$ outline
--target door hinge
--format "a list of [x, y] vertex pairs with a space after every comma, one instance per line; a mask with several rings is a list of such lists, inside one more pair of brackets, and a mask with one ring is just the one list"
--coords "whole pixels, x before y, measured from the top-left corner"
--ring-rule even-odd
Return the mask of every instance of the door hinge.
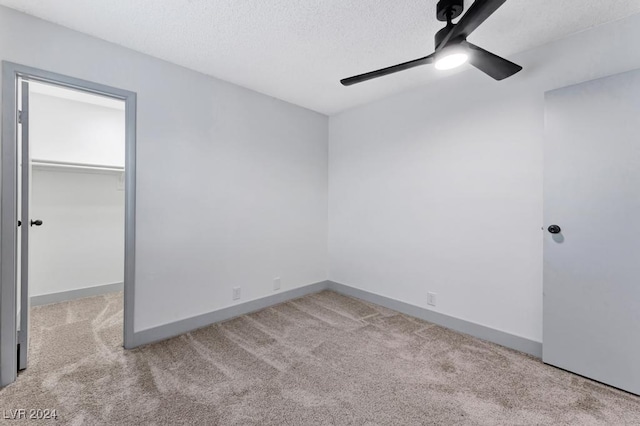
[[18, 123], [21, 124], [22, 124], [23, 118], [23, 112], [20, 110], [18, 110]]

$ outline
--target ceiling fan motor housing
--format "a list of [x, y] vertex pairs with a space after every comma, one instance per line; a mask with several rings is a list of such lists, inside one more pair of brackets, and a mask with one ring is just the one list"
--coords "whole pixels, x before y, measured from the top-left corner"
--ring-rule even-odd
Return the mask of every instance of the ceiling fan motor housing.
[[464, 0], [440, 0], [437, 5], [437, 19], [440, 21], [447, 22], [456, 18], [461, 15], [464, 9]]

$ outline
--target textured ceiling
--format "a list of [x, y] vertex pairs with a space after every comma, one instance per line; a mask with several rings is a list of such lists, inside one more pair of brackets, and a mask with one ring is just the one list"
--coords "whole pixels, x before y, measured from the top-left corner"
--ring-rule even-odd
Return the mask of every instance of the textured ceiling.
[[[423, 56], [433, 51], [433, 35], [443, 25], [435, 19], [436, 0], [406, 0], [402, 1], [376, 0], [354, 1], [338, 0], [88, 0], [0, 0], [1, 4], [62, 25], [323, 113], [328, 114], [447, 77], [431, 67], [421, 67], [391, 76], [346, 88], [338, 83], [342, 78]], [[468, 39], [500, 55], [507, 56], [591, 27], [640, 12], [640, 0], [509, 0]], [[473, 2], [465, 0], [467, 7]]]

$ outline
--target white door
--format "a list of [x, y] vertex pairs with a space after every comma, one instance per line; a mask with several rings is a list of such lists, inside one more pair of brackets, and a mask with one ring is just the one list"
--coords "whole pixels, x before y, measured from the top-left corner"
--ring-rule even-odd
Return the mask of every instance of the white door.
[[545, 99], [544, 220], [544, 253], [543, 358], [544, 362], [636, 394], [640, 394], [640, 71], [633, 71], [564, 88], [547, 93]]
[[29, 82], [20, 79], [20, 100], [18, 116], [19, 117], [18, 164], [17, 188], [19, 229], [17, 245], [17, 302], [18, 322], [17, 338], [18, 370], [24, 370], [27, 366], [28, 352], [29, 312], [30, 308], [29, 295], [29, 235], [31, 226], [39, 226], [43, 223], [38, 220], [32, 220], [30, 216], [31, 188], [31, 165], [29, 149]]

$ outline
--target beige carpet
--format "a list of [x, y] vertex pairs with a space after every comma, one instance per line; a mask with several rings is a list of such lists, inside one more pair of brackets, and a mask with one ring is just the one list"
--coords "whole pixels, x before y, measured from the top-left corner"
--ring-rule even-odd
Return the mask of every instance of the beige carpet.
[[[0, 391], [0, 410], [57, 408], [59, 417], [55, 424], [117, 424], [306, 425], [562, 425], [640, 425], [640, 398], [542, 364], [534, 358], [426, 323], [368, 303], [325, 291], [187, 334], [171, 340], [130, 351], [121, 349], [122, 294], [116, 294], [33, 308], [30, 368], [20, 375], [17, 382]], [[26, 422], [3, 420], [8, 424], [22, 424]]]

